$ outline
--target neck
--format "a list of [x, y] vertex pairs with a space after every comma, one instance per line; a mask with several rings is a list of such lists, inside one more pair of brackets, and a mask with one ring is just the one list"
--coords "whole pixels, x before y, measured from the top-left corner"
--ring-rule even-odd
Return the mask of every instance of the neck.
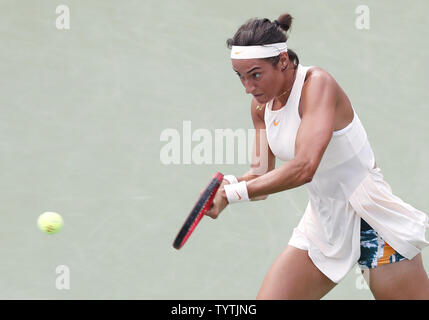
[[286, 103], [290, 95], [296, 76], [296, 74], [297, 68], [290, 67], [290, 69], [284, 71], [284, 85], [278, 95], [274, 98], [274, 102], [272, 103], [276, 103], [276, 102], [282, 106]]

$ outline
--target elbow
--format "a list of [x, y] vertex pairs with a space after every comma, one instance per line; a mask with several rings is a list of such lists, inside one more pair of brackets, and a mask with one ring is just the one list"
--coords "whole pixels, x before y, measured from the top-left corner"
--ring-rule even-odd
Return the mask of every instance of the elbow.
[[304, 169], [304, 173], [303, 177], [304, 183], [310, 183], [312, 180], [314, 176], [316, 169], [314, 169], [314, 167], [308, 164], [306, 169]]
[[303, 183], [301, 184], [306, 184], [311, 182], [313, 178], [313, 175], [306, 175], [303, 177], [303, 181], [302, 179]]
[[298, 164], [299, 170], [299, 176], [298, 180], [302, 183], [300, 184], [306, 184], [312, 182], [313, 178], [317, 168], [309, 162], [299, 162], [299, 166]]

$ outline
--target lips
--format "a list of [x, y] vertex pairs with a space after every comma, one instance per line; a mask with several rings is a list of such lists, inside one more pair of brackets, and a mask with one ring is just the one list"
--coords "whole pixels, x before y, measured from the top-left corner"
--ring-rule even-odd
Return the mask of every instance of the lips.
[[262, 94], [257, 94], [259, 95], [254, 95], [254, 97], [258, 97], [264, 95]]

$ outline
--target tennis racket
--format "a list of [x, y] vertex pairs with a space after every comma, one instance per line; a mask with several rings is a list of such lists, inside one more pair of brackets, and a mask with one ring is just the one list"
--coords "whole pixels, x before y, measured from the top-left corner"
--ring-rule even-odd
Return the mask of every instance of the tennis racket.
[[180, 249], [186, 242], [202, 218], [209, 210], [213, 206], [213, 201], [217, 191], [223, 180], [223, 173], [218, 172], [214, 174], [210, 182], [200, 195], [199, 199], [198, 199], [178, 233], [173, 243], [173, 247], [176, 249]]

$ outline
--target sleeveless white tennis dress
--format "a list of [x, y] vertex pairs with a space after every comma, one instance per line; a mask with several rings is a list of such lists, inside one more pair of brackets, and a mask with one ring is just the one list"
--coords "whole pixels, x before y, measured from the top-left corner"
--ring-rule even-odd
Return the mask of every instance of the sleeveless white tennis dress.
[[[358, 261], [360, 254], [360, 218], [364, 219], [390, 246], [407, 259], [411, 259], [429, 244], [425, 238], [425, 232], [428, 225], [428, 216], [392, 194], [391, 188], [384, 180], [379, 168], [374, 168], [375, 162], [374, 155], [365, 130], [354, 109], [354, 116], [351, 123], [343, 129], [334, 132], [311, 182], [306, 184], [309, 194], [309, 201], [305, 211], [289, 242], [290, 245], [308, 251], [309, 256], [318, 269], [334, 282], [339, 283]], [[275, 156], [285, 162], [294, 158], [296, 136], [301, 120], [298, 109], [304, 80], [309, 67], [299, 65], [291, 93], [285, 106], [278, 110], [271, 110], [273, 101], [267, 102], [264, 117], [268, 143]]]

